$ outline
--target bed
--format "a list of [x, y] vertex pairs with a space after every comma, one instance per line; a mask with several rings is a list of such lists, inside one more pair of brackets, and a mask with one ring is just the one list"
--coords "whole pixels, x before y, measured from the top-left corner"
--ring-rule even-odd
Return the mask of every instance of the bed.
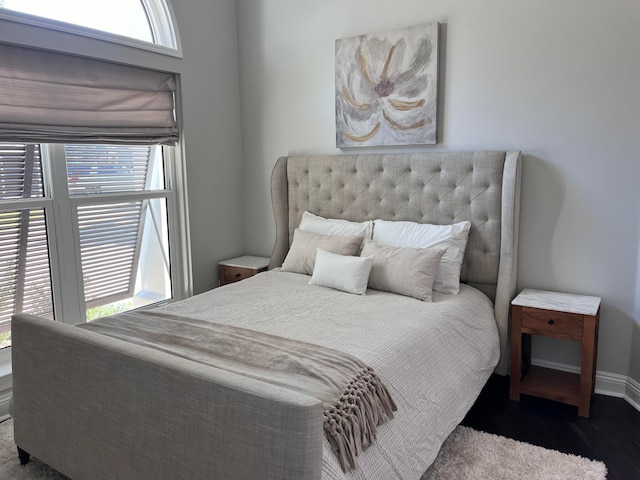
[[[13, 316], [12, 335], [14, 437], [24, 462], [30, 453], [75, 480], [88, 479], [310, 479], [418, 479], [436, 457], [441, 444], [469, 410], [492, 371], [506, 375], [509, 304], [515, 293], [521, 160], [519, 152], [448, 152], [440, 153], [280, 157], [270, 179], [276, 226], [276, 239], [269, 272], [150, 311], [152, 315], [219, 324], [330, 348], [360, 359], [383, 379], [397, 406], [394, 418], [379, 426], [375, 443], [358, 455], [358, 467], [345, 472], [322, 431], [323, 404], [314, 397], [163, 350], [148, 341], [128, 341], [93, 330], [22, 315]], [[434, 292], [430, 303], [402, 295], [370, 289], [362, 296], [309, 284], [309, 276], [282, 269], [305, 211], [327, 218], [363, 222], [376, 219], [446, 225], [469, 220], [471, 226], [460, 276], [461, 286], [457, 295]]]

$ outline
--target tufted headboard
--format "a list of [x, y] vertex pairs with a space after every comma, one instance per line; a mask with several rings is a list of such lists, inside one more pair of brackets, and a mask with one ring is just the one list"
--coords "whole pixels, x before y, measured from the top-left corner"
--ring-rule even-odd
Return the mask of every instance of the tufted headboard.
[[360, 221], [377, 219], [414, 221], [422, 223], [447, 224], [468, 220], [472, 223], [460, 279], [483, 291], [494, 301], [496, 318], [501, 342], [501, 358], [495, 372], [507, 374], [509, 304], [515, 293], [517, 258], [521, 164], [519, 152], [477, 152], [456, 152], [323, 156], [295, 156], [279, 158], [273, 170], [271, 181], [272, 200], [276, 222], [276, 240], [269, 268], [280, 266], [286, 255], [295, 230], [305, 210], [324, 217]]

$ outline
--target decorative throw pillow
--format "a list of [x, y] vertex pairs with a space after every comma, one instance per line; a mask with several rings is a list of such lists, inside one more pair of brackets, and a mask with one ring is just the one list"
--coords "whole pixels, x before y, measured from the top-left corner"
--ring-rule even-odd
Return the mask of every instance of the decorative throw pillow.
[[365, 295], [366, 293], [370, 272], [373, 264], [373, 257], [361, 257], [338, 255], [318, 248], [312, 277], [309, 284], [322, 286], [358, 295]]
[[282, 265], [282, 270], [297, 273], [301, 273], [312, 276], [318, 247], [319, 248], [336, 254], [353, 256], [358, 253], [363, 237], [359, 236], [331, 236], [310, 232], [303, 231], [297, 228], [294, 232], [292, 244]]
[[361, 236], [366, 240], [371, 239], [373, 224], [372, 220], [361, 222], [354, 222], [341, 219], [326, 218], [304, 211], [299, 227], [301, 230], [333, 236]]
[[432, 288], [441, 259], [447, 249], [440, 247], [434, 247], [425, 249], [406, 247], [398, 247], [379, 245], [372, 241], [366, 241], [361, 256], [373, 256], [373, 265], [369, 278], [369, 288], [377, 290], [386, 291], [416, 298], [420, 300], [430, 302], [432, 298]]
[[446, 251], [442, 258], [434, 284], [433, 289], [441, 293], [454, 294], [459, 293], [460, 274], [471, 224], [468, 220], [449, 225], [420, 224], [413, 222], [401, 221], [395, 222], [376, 219], [374, 223], [373, 240], [378, 244], [402, 247], [425, 248], [438, 246], [445, 247]]

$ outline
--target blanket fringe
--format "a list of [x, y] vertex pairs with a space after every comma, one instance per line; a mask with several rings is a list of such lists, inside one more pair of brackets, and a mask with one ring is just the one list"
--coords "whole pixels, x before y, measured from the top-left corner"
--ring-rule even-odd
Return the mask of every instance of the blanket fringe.
[[356, 457], [376, 440], [377, 426], [395, 417], [393, 413], [397, 408], [387, 389], [372, 369], [367, 367], [358, 373], [345, 388], [339, 400], [324, 410], [324, 431], [333, 449], [337, 454], [343, 471], [354, 470], [358, 466]]

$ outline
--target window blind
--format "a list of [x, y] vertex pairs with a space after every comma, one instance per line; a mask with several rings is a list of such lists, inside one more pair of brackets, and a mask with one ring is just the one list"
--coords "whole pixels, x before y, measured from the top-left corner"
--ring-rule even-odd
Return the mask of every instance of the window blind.
[[[133, 296], [140, 254], [144, 216], [147, 206], [147, 199], [115, 203], [111, 202], [80, 204], [76, 210], [79, 232], [85, 299], [88, 308], [113, 302]], [[72, 196], [141, 191], [147, 189], [151, 150], [149, 146], [77, 145], [65, 145], [69, 191]]]
[[65, 145], [65, 154], [67, 167], [69, 191], [72, 196], [97, 193], [112, 193], [145, 190], [150, 159], [150, 148], [146, 146], [98, 145]]
[[[51, 316], [53, 311], [48, 245], [44, 210], [40, 208], [28, 209], [15, 209], [16, 201], [28, 198], [40, 197], [44, 196], [39, 148], [35, 145], [4, 144], [0, 146], [0, 331], [10, 324], [11, 315], [16, 312], [21, 312], [44, 316]], [[2, 209], [3, 202], [11, 202], [14, 208]]]
[[141, 223], [144, 201], [127, 202], [127, 203], [78, 206], [77, 213], [78, 217], [81, 251], [81, 258], [84, 286], [85, 301], [88, 308], [113, 302], [133, 296], [140, 250], [141, 232]]
[[173, 74], [68, 55], [0, 44], [0, 142], [49, 143], [104, 143], [149, 145], [153, 144], [174, 145], [179, 138], [175, 120], [174, 103], [176, 84]]

